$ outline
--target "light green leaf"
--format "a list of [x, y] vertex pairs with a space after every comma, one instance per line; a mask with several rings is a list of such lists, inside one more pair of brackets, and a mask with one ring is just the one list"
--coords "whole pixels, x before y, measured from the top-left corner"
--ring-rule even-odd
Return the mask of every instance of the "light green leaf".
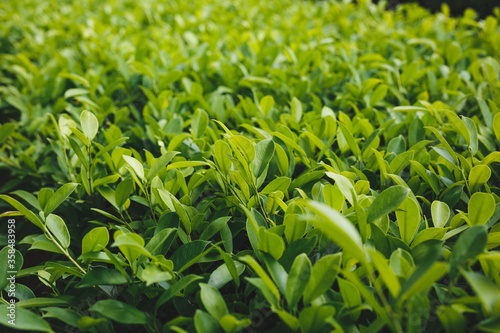
[[410, 197], [406, 197], [396, 211], [396, 217], [400, 232], [401, 238], [406, 244], [410, 244], [414, 236], [417, 231], [420, 221], [420, 213], [418, 204]]
[[436, 200], [432, 202], [431, 209], [431, 213], [433, 222], [435, 227], [442, 228], [444, 228], [450, 216], [450, 209], [446, 203]]
[[266, 139], [256, 144], [255, 149], [255, 155], [253, 171], [256, 178], [260, 177], [268, 166], [274, 155], [275, 148], [274, 145], [274, 141], [271, 139]]
[[285, 245], [283, 239], [278, 235], [272, 232], [267, 230], [263, 227], [260, 227], [258, 233], [258, 249], [263, 252], [270, 253], [277, 261], [281, 256], [285, 249]]
[[173, 152], [171, 151], [164, 154], [157, 159], [149, 170], [147, 176], [147, 180], [150, 181], [157, 175], [159, 171], [167, 165], [179, 152]]
[[[224, 263], [212, 272], [209, 279], [208, 284], [218, 289], [222, 288], [225, 285], [233, 279], [233, 278], [229, 270], [227, 265]], [[235, 267], [237, 272], [237, 275], [241, 275], [245, 269], [244, 265], [238, 262], [234, 262]]]
[[220, 332], [220, 327], [217, 321], [210, 315], [206, 312], [198, 309], [195, 313], [193, 318], [195, 327], [197, 333], [216, 333]]
[[435, 228], [430, 228], [424, 229], [417, 234], [411, 245], [412, 249], [419, 244], [425, 241], [430, 239], [434, 239], [441, 240], [445, 234], [447, 229], [445, 228], [439, 228], [433, 227]]
[[476, 155], [476, 154], [478, 150], [478, 135], [476, 126], [474, 122], [470, 118], [462, 116], [462, 120], [463, 122], [466, 126], [469, 134], [470, 140], [469, 146], [471, 150], [472, 154], [472, 156]]
[[94, 114], [86, 110], [81, 113], [80, 117], [80, 121], [82, 129], [83, 132], [86, 138], [90, 141], [92, 141], [96, 135], [98, 131], [99, 124], [97, 119]]
[[372, 203], [368, 209], [367, 216], [367, 222], [370, 223], [374, 222], [377, 219], [395, 210], [405, 199], [408, 195], [410, 191], [408, 188], [399, 185], [395, 185], [388, 188], [378, 195]]
[[339, 254], [331, 254], [320, 258], [314, 265], [312, 268], [311, 275], [303, 294], [303, 300], [304, 304], [308, 304], [318, 297], [324, 294], [333, 284], [340, 269], [341, 255]]
[[47, 227], [57, 240], [62, 247], [66, 249], [70, 246], [70, 235], [64, 220], [60, 217], [53, 214], [47, 215], [46, 222]]
[[310, 261], [306, 254], [302, 253], [303, 254], [298, 255], [293, 262], [291, 269], [289, 273], [286, 285], [286, 296], [288, 305], [290, 309], [295, 309], [309, 281], [311, 273], [312, 266]]
[[302, 333], [315, 332], [322, 332], [327, 331], [324, 326], [328, 324], [328, 319], [332, 317], [335, 313], [335, 309], [333, 306], [325, 305], [319, 306], [314, 306], [306, 308], [302, 310], [299, 316], [300, 328]]
[[244, 255], [238, 259], [250, 266], [254, 272], [258, 275], [260, 279], [249, 280], [251, 279], [249, 278], [246, 279], [253, 284], [258, 284], [260, 289], [260, 285], [257, 280], [260, 280], [264, 288], [268, 289], [270, 299], [268, 299], [271, 304], [278, 304], [280, 300], [280, 294], [278, 289], [268, 275], [257, 262], [254, 258], [248, 255]]
[[483, 186], [490, 179], [491, 175], [491, 169], [486, 165], [477, 165], [470, 170], [469, 177], [468, 176], [470, 190], [473, 193], [479, 190], [481, 186]]
[[194, 113], [192, 116], [191, 128], [193, 132], [195, 138], [202, 138], [208, 126], [209, 119], [208, 115], [206, 111], [198, 108]]
[[233, 333], [239, 332], [252, 324], [251, 320], [247, 318], [241, 319], [237, 319], [234, 315], [230, 314], [224, 316], [219, 320], [220, 324], [226, 332]]
[[500, 301], [500, 288], [483, 275], [479, 273], [470, 271], [462, 271], [462, 273], [474, 291], [481, 301], [487, 313], [491, 313], [495, 310], [498, 309], [498, 305]]
[[122, 156], [125, 161], [132, 169], [141, 180], [144, 180], [144, 170], [143, 166], [138, 160], [133, 157], [125, 155]]
[[480, 225], [484, 224], [492, 217], [495, 210], [495, 200], [492, 195], [487, 193], [477, 192], [472, 195], [469, 201], [468, 208], [468, 213], [470, 225]]
[[266, 96], [265, 96], [261, 99], [260, 104], [261, 109], [264, 114], [265, 115], [266, 115], [270, 112], [273, 107], [275, 102], [273, 97], [269, 95], [268, 95]]
[[85, 235], [82, 240], [82, 254], [91, 252], [95, 252], [100, 251], [108, 245], [109, 239], [109, 233], [107, 227], [99, 227], [91, 230]]
[[57, 207], [63, 203], [76, 188], [79, 184], [75, 183], [68, 183], [63, 185], [51, 196], [46, 205], [44, 209], [44, 215], [47, 216], [54, 211]]
[[208, 284], [200, 283], [199, 285], [201, 290], [200, 294], [202, 302], [206, 309], [216, 320], [220, 321], [221, 318], [229, 313], [227, 306], [222, 296], [218, 290], [214, 287]]
[[401, 286], [397, 276], [389, 265], [388, 261], [381, 253], [376, 250], [372, 248], [368, 250], [371, 258], [385, 285], [392, 295], [393, 297], [397, 297], [401, 289]]
[[20, 212], [29, 220], [35, 225], [44, 231], [44, 227], [41, 220], [31, 211], [28, 209], [26, 207], [16, 200], [6, 195], [0, 195], [0, 199], [4, 200]]
[[153, 264], [150, 264], [146, 266], [146, 267], [140, 274], [141, 281], [142, 280], [146, 282], [146, 286], [150, 286], [151, 284], [170, 280], [174, 278], [173, 273], [167, 271], [163, 271], [157, 266]]
[[324, 204], [308, 200], [300, 199], [296, 203], [300, 203], [311, 210], [314, 213], [318, 215], [318, 217], [307, 215], [303, 217], [310, 222], [331, 240], [335, 242], [354, 255], [360, 262], [365, 262], [366, 258], [364, 253], [364, 249], [360, 235], [351, 222], [338, 212]]

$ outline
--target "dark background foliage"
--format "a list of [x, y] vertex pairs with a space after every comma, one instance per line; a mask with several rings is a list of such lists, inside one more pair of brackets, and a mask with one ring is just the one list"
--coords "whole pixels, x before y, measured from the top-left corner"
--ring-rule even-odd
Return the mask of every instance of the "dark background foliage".
[[[450, 8], [450, 13], [454, 16], [461, 15], [468, 8], [472, 8], [483, 18], [489, 15], [493, 15], [494, 7], [500, 7], [500, 0], [417, 0], [419, 1], [411, 0], [389, 0], [387, 2], [389, 8], [393, 8], [398, 4], [403, 3], [418, 2], [422, 6], [429, 9], [433, 12], [440, 11], [442, 3], [446, 3]], [[376, 0], [374, 2], [378, 3], [380, 1]]]

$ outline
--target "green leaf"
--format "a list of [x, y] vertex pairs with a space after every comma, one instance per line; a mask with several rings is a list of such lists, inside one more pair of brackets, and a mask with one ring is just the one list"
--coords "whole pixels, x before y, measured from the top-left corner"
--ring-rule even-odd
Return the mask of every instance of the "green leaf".
[[71, 238], [68, 230], [64, 220], [60, 217], [53, 214], [49, 214], [46, 219], [46, 223], [47, 227], [54, 236], [61, 246], [66, 249], [69, 247]]
[[203, 304], [208, 312], [218, 321], [225, 315], [229, 314], [229, 311], [225, 302], [222, 296], [218, 290], [214, 287], [210, 285], [203, 283], [199, 284], [201, 290], [200, 295]]
[[167, 170], [177, 169], [182, 168], [194, 167], [201, 166], [209, 166], [209, 164], [205, 162], [199, 161], [178, 161], [180, 162], [175, 162], [168, 165]]
[[468, 176], [470, 191], [473, 193], [479, 190], [481, 186], [483, 186], [490, 179], [491, 175], [491, 169], [486, 165], [477, 165], [470, 170], [469, 177]]
[[389, 265], [388, 261], [381, 253], [374, 249], [369, 249], [369, 254], [379, 274], [385, 285], [390, 292], [393, 297], [397, 297], [401, 289], [400, 283], [395, 273]]
[[[418, 204], [410, 197], [406, 197], [398, 208], [396, 212], [396, 217], [400, 232], [401, 238], [406, 244], [410, 244], [417, 230], [420, 223], [420, 212]], [[376, 203], [374, 202], [372, 205]]]
[[415, 247], [419, 244], [427, 240], [432, 239], [441, 240], [445, 234], [447, 229], [445, 228], [439, 228], [433, 227], [435, 228], [430, 228], [424, 229], [417, 234], [411, 245], [411, 249]]
[[273, 97], [269, 95], [265, 96], [260, 100], [260, 105], [261, 109], [264, 114], [264, 115], [268, 115], [268, 114], [274, 106], [275, 102]]
[[343, 195], [348, 201], [352, 206], [356, 200], [356, 194], [354, 187], [349, 179], [342, 175], [331, 172], [326, 172], [327, 176], [335, 181], [335, 185], [338, 186], [339, 189]]
[[289, 187], [291, 182], [291, 178], [287, 177], [278, 177], [265, 186], [263, 190], [260, 191], [261, 194], [269, 194], [276, 191], [280, 191], [284, 193], [286, 193]]
[[102, 185], [106, 185], [111, 183], [115, 183], [120, 177], [120, 175], [116, 174], [108, 176], [102, 178], [96, 179], [93, 183], [94, 188], [95, 188]]
[[478, 150], [478, 135], [476, 126], [474, 122], [470, 118], [462, 116], [462, 120], [463, 122], [466, 126], [469, 134], [470, 140], [469, 146], [471, 150], [472, 154], [472, 156], [476, 155], [476, 154]]
[[242, 154], [247, 164], [250, 164], [254, 160], [256, 152], [255, 151], [255, 147], [254, 143], [247, 138], [243, 136], [239, 135], [237, 135], [229, 137], [229, 142], [232, 143], [239, 153]]
[[14, 194], [18, 196], [27, 202], [32, 206], [39, 211], [43, 209], [41, 207], [39, 203], [39, 202], [36, 197], [32, 194], [28, 192], [22, 190], [18, 190], [13, 192], [10, 194]]
[[138, 177], [142, 180], [144, 180], [144, 170], [143, 166], [138, 160], [133, 157], [125, 155], [122, 156], [125, 161], [132, 169]]
[[251, 267], [254, 272], [258, 275], [260, 279], [254, 279], [246, 278], [249, 282], [257, 286], [263, 292], [266, 297], [271, 304], [278, 304], [280, 300], [280, 294], [278, 289], [271, 279], [253, 257], [246, 255], [239, 258], [240, 261], [242, 261]]
[[352, 282], [339, 278], [337, 279], [341, 295], [345, 305], [348, 308], [353, 308], [361, 304], [361, 297], [360, 293], [358, 289]]
[[294, 331], [298, 330], [299, 326], [300, 326], [299, 321], [296, 317], [278, 307], [274, 305], [271, 305], [271, 310], [276, 313], [285, 324], [293, 331]]
[[342, 122], [338, 122], [338, 124], [345, 139], [352, 152], [357, 159], [360, 159], [361, 151], [352, 134], [349, 130]]
[[4, 125], [0, 124], [0, 144], [3, 144], [13, 133], [15, 131], [16, 125], [12, 123], [5, 123]]
[[35, 225], [44, 231], [44, 227], [41, 220], [31, 211], [26, 208], [26, 207], [16, 200], [6, 195], [0, 195], [0, 199], [4, 200], [20, 212], [29, 220]]
[[38, 197], [38, 201], [40, 205], [41, 210], [43, 210], [52, 196], [53, 196], [54, 192], [52, 189], [48, 188], [43, 188], [39, 190], [37, 197]]
[[118, 208], [121, 209], [125, 203], [129, 198], [129, 197], [133, 190], [133, 184], [132, 179], [128, 178], [118, 184], [116, 188], [115, 195], [115, 203]]
[[[13, 274], [12, 272], [18, 272], [21, 270], [23, 263], [23, 257], [21, 253], [17, 250], [13, 249], [8, 246], [4, 246], [0, 252], [0, 290], [3, 290], [7, 285], [12, 282], [6, 278]], [[8, 260], [15, 260], [13, 262]]]
[[426, 291], [437, 281], [445, 274], [448, 269], [448, 265], [443, 262], [436, 262], [426, 270], [418, 270], [408, 279], [407, 283], [401, 290], [400, 300], [408, 299], [416, 294], [420, 294]]
[[220, 324], [226, 332], [233, 333], [239, 332], [241, 331], [252, 324], [252, 322], [250, 319], [246, 318], [238, 320], [234, 315], [230, 314], [224, 316], [219, 320]]
[[173, 273], [172, 273], [168, 271], [164, 271], [157, 266], [153, 264], [150, 264], [146, 266], [146, 267], [140, 274], [141, 281], [142, 280], [146, 282], [146, 286], [150, 286], [151, 284], [170, 280], [174, 278]]
[[300, 328], [302, 333], [311, 332], [322, 332], [326, 331], [325, 326], [329, 324], [329, 320], [335, 313], [335, 309], [333, 306], [325, 305], [319, 306], [313, 306], [306, 308], [302, 310], [299, 316]]
[[500, 113], [498, 113], [494, 116], [493, 121], [493, 131], [497, 140], [497, 142], [500, 142]]
[[96, 303], [89, 308], [89, 311], [96, 312], [110, 319], [119, 323], [126, 324], [147, 324], [148, 322], [147, 318], [145, 313], [128, 304], [115, 300], [101, 300]]
[[[74, 151], [78, 158], [80, 162], [84, 166], [85, 170], [89, 170], [89, 163], [86, 158], [79, 145], [75, 140], [70, 137], [68, 137], [68, 140], [73, 151]], [[76, 129], [72, 128], [71, 129], [76, 131]], [[85, 140], [87, 139], [85, 138], [84, 138]], [[88, 142], [88, 141], [89, 140], [85, 141]]]
[[[208, 281], [208, 284], [218, 289], [222, 288], [225, 285], [233, 279], [233, 277], [229, 270], [227, 265], [224, 263], [212, 272]], [[237, 273], [238, 276], [242, 274], [245, 269], [244, 265], [238, 262], [234, 262]]]
[[484, 224], [493, 216], [495, 209], [495, 199], [491, 194], [478, 192], [472, 195], [469, 201], [468, 206], [468, 214], [470, 222], [470, 225], [480, 225]]
[[498, 309], [498, 304], [500, 300], [500, 288], [483, 275], [482, 274], [470, 271], [462, 271], [462, 273], [476, 294], [478, 296], [487, 312], [487, 313], [491, 313]]
[[193, 282], [199, 280], [203, 279], [203, 277], [192, 274], [191, 274], [181, 278], [180, 280], [171, 285], [169, 289], [165, 291], [163, 295], [161, 295], [156, 304], [155, 309], [157, 309], [175, 296], [182, 290], [184, 289]]
[[179, 152], [167, 152], [161, 156], [157, 159], [149, 170], [147, 176], [147, 180], [150, 181], [157, 175], [159, 171], [167, 165]]
[[295, 97], [292, 98], [291, 107], [291, 114], [294, 118], [294, 120], [299, 124], [302, 118], [303, 109], [300, 100]]
[[261, 141], [255, 145], [255, 153], [254, 166], [253, 171], [256, 178], [259, 178], [267, 168], [274, 155], [275, 148], [274, 145], [274, 141], [271, 139]]
[[206, 111], [198, 108], [194, 113], [192, 117], [191, 128], [193, 132], [195, 138], [202, 138], [208, 126], [209, 119], [208, 115]]
[[80, 314], [75, 311], [69, 309], [54, 307], [47, 307], [40, 309], [45, 312], [44, 318], [55, 318], [65, 323], [74, 327], [78, 327], [78, 321], [80, 320], [81, 316]]
[[435, 227], [442, 228], [444, 228], [446, 225], [450, 216], [450, 209], [446, 203], [436, 200], [432, 202], [431, 209], [431, 213], [433, 222]]
[[209, 242], [202, 240], [196, 240], [191, 242], [184, 244], [176, 249], [176, 250], [170, 258], [173, 261], [175, 270], [179, 270], [192, 259], [202, 253], [205, 249], [209, 243]]
[[314, 265], [312, 268], [311, 275], [303, 294], [303, 300], [304, 304], [308, 304], [318, 297], [324, 294], [333, 284], [340, 269], [341, 254], [331, 254], [320, 258]]
[[82, 254], [101, 251], [102, 249], [106, 247], [109, 241], [109, 233], [106, 227], [98, 227], [94, 228], [87, 233], [82, 240]]
[[111, 246], [118, 246], [120, 250], [132, 265], [141, 254], [152, 259], [154, 258], [144, 247], [144, 239], [140, 235], [131, 233], [121, 234], [116, 237], [115, 241]]
[[359, 260], [362, 262], [366, 262], [361, 236], [351, 222], [338, 212], [324, 204], [308, 200], [299, 199], [297, 202], [303, 205], [319, 216], [319, 218], [312, 216], [304, 216], [304, 218], [310, 222], [331, 240], [335, 242], [354, 255]]
[[21, 330], [30, 331], [53, 332], [48, 322], [43, 319], [39, 316], [33, 312], [29, 310], [21, 308], [16, 308], [15, 312], [12, 316], [8, 305], [2, 304], [0, 307], [0, 324], [9, 328], [10, 329], [14, 328], [13, 327], [12, 323], [14, 323], [16, 329]]
[[223, 174], [226, 175], [228, 174], [231, 168], [232, 163], [229, 157], [230, 155], [231, 157], [231, 147], [225, 142], [221, 140], [217, 140], [214, 145], [215, 161]]
[[196, 332], [201, 333], [215, 333], [220, 332], [220, 327], [217, 321], [211, 316], [207, 313], [203, 311], [198, 309], [195, 313], [193, 318], [196, 331]]
[[385, 190], [377, 196], [368, 209], [367, 214], [367, 222], [370, 223], [383, 216], [388, 214], [396, 209], [405, 200], [408, 195], [410, 191], [408, 188], [398, 185], [392, 186]]
[[306, 254], [303, 253], [296, 257], [293, 263], [287, 280], [286, 287], [286, 296], [288, 305], [290, 309], [295, 309], [299, 301], [303, 294], [304, 290], [308, 284], [311, 273], [312, 266], [310, 261]]
[[485, 250], [488, 238], [487, 230], [484, 225], [475, 225], [462, 233], [458, 238], [453, 247], [449, 258], [450, 268], [449, 272], [450, 278], [455, 278], [460, 267], [475, 259], [477, 255], [481, 254]]
[[154, 235], [145, 247], [153, 256], [159, 255], [164, 255], [169, 249], [177, 234], [177, 228], [166, 228]]
[[37, 298], [33, 298], [17, 302], [15, 307], [22, 308], [31, 308], [47, 306], [68, 306], [69, 304], [65, 300], [57, 298], [39, 297]]
[[51, 213], [66, 200], [69, 196], [76, 188], [79, 184], [75, 183], [68, 183], [61, 186], [50, 198], [44, 208], [44, 216], [47, 216], [46, 217]]
[[208, 240], [211, 238], [225, 226], [231, 218], [230, 216], [224, 216], [226, 217], [221, 217], [209, 223], [208, 225], [202, 233], [199, 238], [201, 240]]
[[464, 333], [467, 326], [465, 318], [460, 311], [458, 311], [451, 307], [445, 306], [439, 306], [437, 309], [437, 315], [441, 323], [445, 329], [447, 333]]
[[98, 131], [99, 123], [97, 119], [94, 114], [86, 110], [81, 113], [80, 117], [80, 121], [82, 129], [83, 132], [86, 138], [90, 141], [92, 141], [96, 135]]
[[263, 227], [260, 227], [258, 231], [258, 249], [263, 252], [270, 253], [277, 261], [281, 256], [285, 248], [284, 240], [278, 235], [272, 232], [267, 230]]
[[122, 275], [119, 271], [113, 269], [101, 268], [96, 268], [87, 272], [84, 276], [81, 281], [76, 287], [79, 288], [90, 287], [100, 285], [115, 285], [124, 284], [128, 282], [126, 277]]

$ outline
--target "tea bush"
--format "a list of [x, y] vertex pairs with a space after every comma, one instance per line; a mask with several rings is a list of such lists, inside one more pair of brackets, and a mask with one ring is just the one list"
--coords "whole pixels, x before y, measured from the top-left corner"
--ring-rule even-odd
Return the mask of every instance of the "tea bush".
[[479, 20], [471, 9], [459, 18], [450, 18], [448, 6], [435, 16], [417, 5], [402, 5], [388, 12], [383, 2], [257, 0], [154, 1], [48, 1], [20, 0], [0, 3], [0, 108], [1, 112], [0, 149], [2, 226], [0, 244], [1, 324], [12, 329], [53, 332], [233, 332], [242, 331], [279, 332], [498, 332], [500, 328], [500, 182], [500, 63], [500, 29], [497, 16]]

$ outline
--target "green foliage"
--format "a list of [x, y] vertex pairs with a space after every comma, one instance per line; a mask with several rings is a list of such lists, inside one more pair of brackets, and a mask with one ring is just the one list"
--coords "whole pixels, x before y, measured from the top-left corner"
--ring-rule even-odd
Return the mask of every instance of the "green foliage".
[[[500, 150], [500, 36], [499, 15], [479, 21], [472, 10], [452, 19], [446, 6], [436, 15], [410, 3], [389, 10], [371, 1], [134, 1], [40, 2], [20, 0], [0, 4], [0, 113], [0, 169], [5, 176], [0, 181], [0, 284], [0, 324], [9, 327], [9, 300], [16, 300], [16, 329], [53, 332], [75, 329], [90, 332], [236, 332], [244, 330], [270, 332], [438, 332], [499, 331], [500, 301]], [[11, 292], [10, 274], [15, 275], [15, 296]]]

